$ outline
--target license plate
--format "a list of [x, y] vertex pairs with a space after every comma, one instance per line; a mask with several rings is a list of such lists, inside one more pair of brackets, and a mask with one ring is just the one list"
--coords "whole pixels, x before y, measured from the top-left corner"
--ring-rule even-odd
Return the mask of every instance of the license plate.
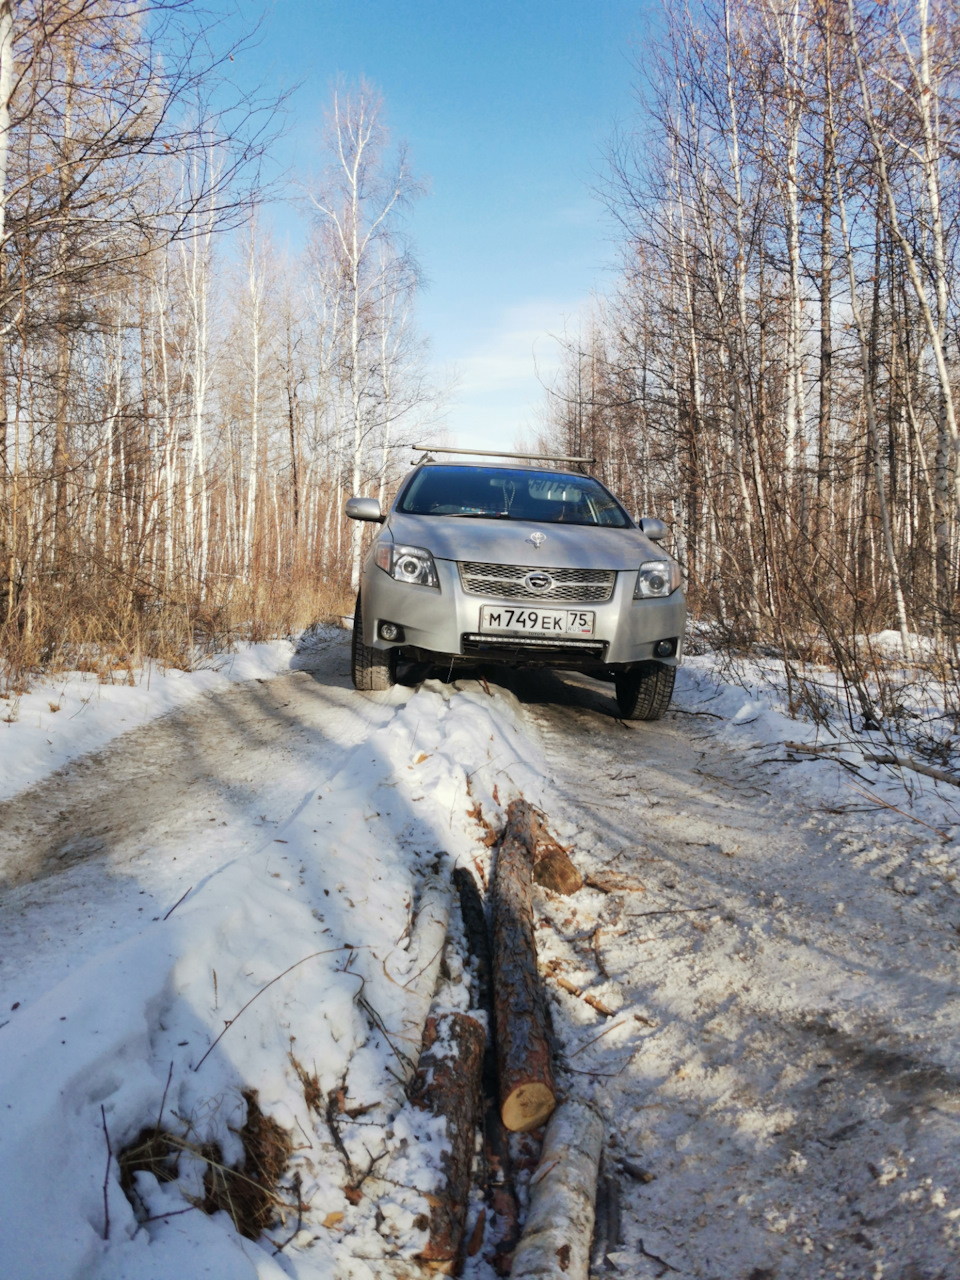
[[565, 610], [545, 610], [499, 606], [483, 606], [481, 610], [480, 630], [491, 632], [520, 632], [541, 635], [567, 635], [590, 636], [594, 634], [595, 613], [591, 611]]

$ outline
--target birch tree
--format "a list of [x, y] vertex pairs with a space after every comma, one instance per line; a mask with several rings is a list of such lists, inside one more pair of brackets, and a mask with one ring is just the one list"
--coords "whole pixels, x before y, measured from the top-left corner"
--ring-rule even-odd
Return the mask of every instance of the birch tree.
[[[349, 482], [352, 493], [359, 493], [365, 481], [365, 456], [370, 436], [378, 424], [378, 371], [383, 352], [378, 343], [378, 319], [384, 291], [395, 287], [395, 273], [383, 270], [383, 263], [397, 252], [400, 212], [420, 192], [402, 145], [391, 153], [382, 100], [370, 85], [363, 81], [353, 90], [336, 89], [328, 119], [327, 148], [332, 160], [320, 190], [311, 199], [326, 228], [332, 252], [341, 355], [337, 368], [346, 403], [349, 444]], [[355, 521], [351, 531], [351, 586], [358, 588], [364, 527]]]
[[955, 405], [960, 251], [960, 24], [955, 6], [924, 0], [784, 0], [691, 0], [638, 58], [638, 118], [612, 148], [608, 199], [622, 231], [623, 266], [609, 307], [599, 309], [600, 327], [568, 350], [550, 408], [557, 442], [589, 426], [604, 459], [634, 459], [642, 468], [644, 491], [675, 524], [675, 548], [690, 569], [690, 604], [735, 644], [762, 638], [786, 655], [831, 649], [838, 662], [859, 664], [875, 631], [894, 628], [908, 654], [918, 629], [953, 646], [958, 630], [960, 475]]

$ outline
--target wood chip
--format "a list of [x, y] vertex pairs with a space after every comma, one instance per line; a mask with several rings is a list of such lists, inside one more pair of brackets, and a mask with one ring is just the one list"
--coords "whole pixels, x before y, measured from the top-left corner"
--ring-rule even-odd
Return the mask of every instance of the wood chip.
[[646, 893], [645, 885], [620, 872], [602, 872], [589, 873], [584, 876], [584, 883], [588, 886], [604, 893]]

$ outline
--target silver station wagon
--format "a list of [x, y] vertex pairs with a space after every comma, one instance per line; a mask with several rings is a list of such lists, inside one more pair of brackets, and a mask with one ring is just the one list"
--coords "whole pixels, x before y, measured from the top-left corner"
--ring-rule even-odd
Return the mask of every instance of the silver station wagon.
[[624, 719], [659, 719], [669, 704], [682, 647], [686, 613], [679, 564], [656, 545], [668, 532], [660, 520], [644, 518], [637, 525], [604, 485], [579, 470], [544, 469], [544, 463], [584, 463], [590, 460], [538, 457], [539, 466], [435, 461], [431, 454], [462, 451], [431, 450], [406, 479], [386, 517], [375, 498], [352, 497], [345, 506], [348, 517], [382, 525], [364, 561], [356, 606], [352, 650], [352, 679], [357, 690], [384, 690], [395, 683], [398, 656], [448, 668], [494, 664], [577, 669], [615, 682], [617, 702]]

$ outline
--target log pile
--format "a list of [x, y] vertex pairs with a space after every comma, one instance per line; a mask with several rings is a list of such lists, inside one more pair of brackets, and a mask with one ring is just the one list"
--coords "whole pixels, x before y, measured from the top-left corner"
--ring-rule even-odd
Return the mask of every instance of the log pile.
[[487, 1204], [495, 1217], [491, 1232], [494, 1254], [491, 1260], [499, 1275], [509, 1272], [509, 1262], [519, 1234], [519, 1212], [514, 1185], [508, 1135], [501, 1118], [499, 1104], [498, 1073], [494, 1026], [491, 961], [489, 938], [482, 900], [474, 878], [466, 869], [460, 868], [454, 873], [469, 950], [475, 961], [477, 980], [477, 1004], [487, 1016], [489, 1029], [484, 1054], [482, 1077], [483, 1111], [483, 1153]]
[[[433, 1273], [460, 1274], [467, 1250], [472, 1256], [486, 1236], [489, 1260], [499, 1274], [530, 1280], [551, 1275], [587, 1280], [604, 1124], [593, 1106], [575, 1099], [558, 1102], [552, 1063], [552, 1035], [536, 952], [532, 895], [534, 881], [557, 893], [575, 893], [584, 883], [564, 848], [550, 835], [543, 816], [525, 800], [510, 803], [491, 885], [491, 932], [476, 880], [462, 867], [454, 873], [467, 942], [476, 970], [476, 1008], [487, 1016], [487, 1031], [477, 1017], [454, 1011], [427, 1017], [418, 1067], [410, 1087], [410, 1103], [444, 1118], [448, 1146], [442, 1158], [443, 1183], [429, 1199], [428, 1240], [416, 1259]], [[548, 1121], [542, 1156], [531, 1186], [530, 1209], [520, 1242], [510, 1152], [509, 1134], [537, 1130]], [[422, 896], [416, 951], [420, 959], [439, 957], [446, 928], [445, 905], [439, 884]], [[469, 1242], [465, 1235], [476, 1126], [483, 1119], [483, 1170], [488, 1209], [486, 1224], [482, 1213]], [[598, 1243], [602, 1257], [611, 1246]], [[408, 1031], [417, 1034], [413, 1018]]]
[[398, 1110], [403, 1103], [416, 1070], [427, 1020], [436, 988], [449, 925], [451, 898], [449, 885], [439, 871], [432, 871], [424, 879], [411, 929], [411, 935], [406, 957], [406, 967], [412, 976], [406, 983], [399, 981], [402, 993], [395, 1036], [398, 1052], [393, 1077], [394, 1083], [385, 1095], [383, 1101], [388, 1110]]

